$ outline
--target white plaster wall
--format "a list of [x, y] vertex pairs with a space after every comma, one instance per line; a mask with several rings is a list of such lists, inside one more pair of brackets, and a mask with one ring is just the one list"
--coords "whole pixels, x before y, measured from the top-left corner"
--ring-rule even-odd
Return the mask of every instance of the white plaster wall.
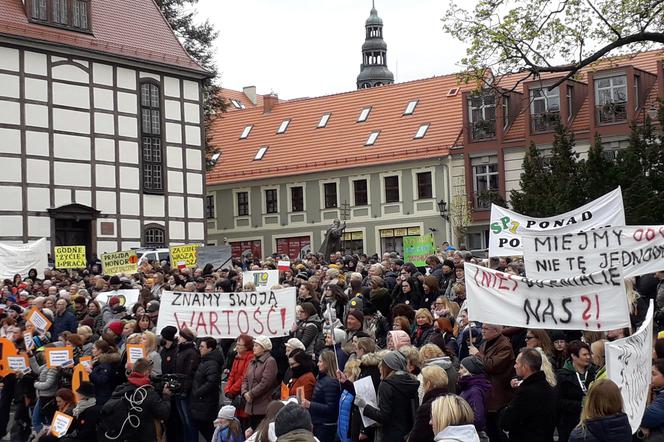
[[189, 209], [188, 217], [191, 218], [201, 219], [204, 218], [204, 208], [203, 198], [188, 198], [188, 211]]
[[110, 165], [96, 164], [96, 186], [99, 187], [116, 188], [115, 171], [115, 166]]
[[49, 217], [34, 217], [30, 216], [28, 219], [28, 235], [32, 236], [49, 237], [51, 233], [50, 229], [51, 221]]
[[122, 219], [121, 224], [122, 238], [141, 238], [140, 222], [139, 220], [127, 219]]
[[168, 191], [174, 193], [182, 193], [184, 188], [183, 187], [183, 174], [180, 172], [168, 171]]
[[90, 113], [88, 112], [77, 111], [62, 109], [53, 109], [53, 126], [54, 130], [58, 130], [78, 133], [89, 134], [90, 130]]
[[86, 109], [90, 109], [90, 102], [89, 98], [90, 92], [88, 86], [81, 86], [73, 85], [57, 82], [53, 82], [53, 100], [54, 104]]
[[0, 128], [0, 153], [21, 153], [21, 132], [17, 129], [10, 129]]
[[74, 186], [78, 186], [87, 187], [91, 186], [91, 166], [88, 164], [73, 163], [56, 161], [54, 163], [54, 181], [55, 185]]
[[20, 70], [19, 69], [19, 52], [17, 49], [4, 47], [0, 47], [0, 69], [16, 71]]
[[141, 245], [139, 241], [124, 241], [120, 244], [122, 244], [121, 250], [128, 250], [133, 248], [137, 248], [141, 247]]
[[167, 146], [167, 165], [168, 167], [180, 169], [183, 168], [182, 157], [182, 152], [180, 147], [172, 146]]
[[188, 80], [184, 80], [184, 97], [185, 99], [198, 101], [199, 97], [198, 83]]
[[139, 209], [140, 211], [139, 202], [139, 194], [127, 193], [122, 192], [120, 198], [120, 210], [122, 214], [127, 215], [139, 215]]
[[201, 131], [199, 126], [186, 125], [185, 128], [186, 144], [196, 146], [201, 146]]
[[[0, 216], [0, 231], [2, 236], [21, 236], [23, 233], [22, 220], [22, 216], [13, 216], [6, 215], [4, 216]], [[2, 59], [2, 55], [0, 50], [0, 60]]]
[[34, 52], [28, 51], [24, 51], [24, 68], [26, 73], [41, 75], [47, 75], [47, 57], [45, 54]]
[[18, 75], [0, 74], [0, 96], [5, 97], [15, 98], [19, 98], [20, 94], [20, 83]]
[[49, 128], [48, 113], [48, 107], [45, 105], [29, 104], [25, 104], [25, 122], [27, 126], [32, 126], [36, 127]]
[[[65, 64], [52, 67], [52, 75], [54, 79], [61, 80], [65, 80], [75, 82], [85, 83], [89, 83], [89, 77], [88, 73], [81, 68], [75, 65], [71, 64]], [[52, 59], [55, 63], [56, 59], [57, 58], [53, 57]]]
[[1, 203], [0, 210], [13, 211], [18, 211], [22, 210], [22, 190], [20, 186], [12, 186], [2, 185], [0, 188], [0, 201]]
[[139, 151], [137, 142], [121, 141], [119, 143], [119, 161], [125, 163], [138, 164], [139, 158], [138, 153]]
[[108, 161], [115, 161], [115, 144], [114, 140], [106, 138], [95, 138], [95, 156], [97, 160]]
[[165, 123], [166, 131], [166, 142], [171, 143], [181, 143], [182, 141], [181, 125], [176, 123]]
[[92, 192], [87, 190], [76, 190], [75, 193], [75, 202], [84, 205], [92, 207]]
[[169, 217], [185, 217], [184, 202], [184, 198], [179, 196], [169, 196]]
[[187, 192], [190, 194], [203, 194], [203, 175], [194, 173], [187, 173]]
[[12, 102], [4, 100], [0, 100], [0, 123], [17, 125], [20, 124], [20, 104], [17, 102]]
[[98, 255], [99, 256], [104, 253], [109, 253], [117, 251], [117, 243], [114, 241], [97, 241], [97, 245]]
[[139, 75], [140, 78], [151, 78], [157, 81], [160, 81], [160, 75], [155, 74], [146, 72], [140, 72]]
[[111, 86], [113, 85], [113, 70], [112, 66], [104, 64], [97, 63], [93, 63], [93, 79], [94, 83], [99, 84]]
[[68, 189], [55, 189], [55, 208], [71, 204], [73, 202], [71, 198], [71, 191]]
[[179, 98], [180, 96], [180, 86], [179, 79], [171, 77], [164, 77], [164, 92], [165, 96]]
[[117, 98], [118, 102], [118, 111], [123, 112], [137, 114], [137, 98], [136, 94], [123, 92], [118, 92]]
[[96, 210], [100, 210], [104, 214], [117, 214], [116, 193], [117, 192], [100, 191], [96, 191]]
[[44, 160], [39, 160], [27, 159], [28, 183], [41, 184], [48, 184], [51, 176], [49, 172], [48, 161]]
[[25, 93], [26, 99], [39, 101], [46, 102], [48, 99], [48, 84], [46, 80], [31, 78], [25, 78]]
[[[100, 218], [102, 219], [97, 219], [97, 235], [99, 236], [108, 238], [109, 237], [117, 237], [117, 222], [115, 219], [109, 218]], [[101, 224], [102, 222], [107, 223], [112, 223], [114, 227], [113, 230], [115, 233], [111, 235], [105, 235], [101, 233], [102, 229], [101, 228]], [[112, 251], [116, 251], [115, 249]]]
[[29, 187], [27, 190], [27, 209], [30, 211], [44, 211], [50, 207], [50, 192], [48, 188], [43, 188]]
[[201, 241], [204, 239], [204, 231], [205, 227], [203, 222], [189, 222], [189, 240], [192, 241], [196, 240]]
[[119, 167], [120, 179], [120, 187], [124, 189], [137, 190], [139, 189], [139, 169], [134, 167]]
[[[20, 182], [22, 177], [21, 168], [21, 162], [20, 158], [1, 158], [0, 161], [2, 165], [2, 174], [0, 174], [0, 181], [9, 182]], [[30, 164], [30, 160], [28, 160], [28, 169]], [[46, 175], [48, 180], [48, 173], [47, 175]]]
[[99, 88], [94, 88], [94, 107], [98, 109], [110, 110], [114, 109], [113, 95], [113, 91], [109, 89]]
[[47, 132], [26, 131], [26, 153], [32, 155], [49, 156], [49, 140]]
[[184, 103], [185, 117], [185, 122], [189, 123], [200, 124], [200, 112], [199, 105], [191, 103]]
[[53, 141], [54, 145], [54, 155], [56, 158], [69, 159], [90, 160], [91, 156], [91, 142], [89, 137], [77, 136], [55, 133]]
[[152, 195], [144, 194], [143, 197], [144, 212], [144, 216], [149, 217], [165, 217], [165, 197], [160, 195]]
[[165, 118], [167, 119], [180, 120], [181, 118], [180, 106], [180, 102], [175, 100], [165, 100]]
[[136, 138], [137, 136], [137, 117], [118, 116], [118, 133], [120, 136]]
[[178, 221], [169, 221], [169, 240], [173, 241], [176, 240], [184, 240], [185, 236], [185, 223]]
[[507, 199], [509, 200], [511, 190], [519, 189], [520, 179], [522, 171], [522, 165], [525, 154], [525, 148], [519, 148], [515, 149], [505, 149], [504, 154], [505, 180], [505, 186]]
[[134, 70], [118, 67], [117, 70], [117, 86], [121, 88], [136, 90], [136, 73]]
[[95, 129], [95, 133], [102, 134], [110, 135], [114, 135], [115, 131], [114, 116], [108, 113], [95, 112], [94, 115]]
[[198, 170], [202, 170], [202, 164], [201, 151], [197, 149], [192, 149], [188, 148], [186, 151], [186, 167], [189, 169]]

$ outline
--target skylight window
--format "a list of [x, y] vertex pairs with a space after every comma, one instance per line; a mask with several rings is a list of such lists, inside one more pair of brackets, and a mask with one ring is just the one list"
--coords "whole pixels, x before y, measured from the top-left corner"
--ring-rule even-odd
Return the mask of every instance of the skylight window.
[[431, 124], [425, 123], [427, 124], [422, 124], [418, 129], [414, 137], [414, 139], [420, 139], [424, 137], [425, 136], [430, 125]]
[[208, 161], [208, 165], [211, 167], [215, 165], [221, 157], [221, 152], [217, 151], [212, 155]]
[[233, 99], [230, 99], [231, 104], [237, 109], [241, 109], [240, 104], [237, 100]]
[[240, 139], [246, 139], [249, 135], [253, 127], [253, 125], [247, 125], [243, 130], [240, 136]]
[[403, 115], [412, 115], [414, 112], [415, 108], [418, 103], [418, 100], [413, 100], [408, 103], [404, 112]]
[[331, 115], [330, 113], [326, 113], [322, 115], [320, 120], [317, 126], [317, 128], [322, 128], [326, 127]]
[[370, 107], [369, 107], [362, 109], [362, 110], [357, 120], [357, 122], [363, 122], [367, 120], [370, 112], [372, 108]]
[[277, 134], [281, 134], [285, 133], [289, 125], [290, 121], [291, 120], [284, 120], [280, 125], [277, 131]]
[[257, 152], [254, 158], [254, 160], [261, 160], [264, 156], [268, 149], [268, 146], [261, 146]]
[[380, 131], [373, 131], [375, 132], [371, 132], [365, 144], [365, 146], [369, 146], [373, 145], [376, 141], [380, 133]]

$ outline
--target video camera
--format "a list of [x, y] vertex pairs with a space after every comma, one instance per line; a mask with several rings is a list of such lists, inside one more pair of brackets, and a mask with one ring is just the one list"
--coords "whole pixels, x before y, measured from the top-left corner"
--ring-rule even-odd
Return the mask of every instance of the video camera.
[[182, 392], [183, 387], [186, 376], [183, 374], [174, 374], [164, 374], [156, 376], [154, 380], [155, 384], [160, 384], [162, 389], [166, 387], [174, 394], [178, 394]]

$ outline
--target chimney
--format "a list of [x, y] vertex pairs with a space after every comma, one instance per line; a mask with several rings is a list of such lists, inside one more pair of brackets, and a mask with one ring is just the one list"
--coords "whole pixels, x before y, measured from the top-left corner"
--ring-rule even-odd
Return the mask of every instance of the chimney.
[[263, 113], [270, 113], [274, 106], [276, 106], [278, 102], [278, 98], [277, 94], [272, 93], [263, 97]]
[[244, 95], [248, 98], [253, 105], [256, 105], [257, 103], [256, 87], [254, 86], [245, 86], [247, 87], [243, 87], [243, 91]]

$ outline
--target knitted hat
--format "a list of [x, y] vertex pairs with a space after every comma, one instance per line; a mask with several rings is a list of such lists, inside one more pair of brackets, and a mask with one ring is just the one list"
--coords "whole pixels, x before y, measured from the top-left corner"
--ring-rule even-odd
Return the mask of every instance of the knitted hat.
[[237, 408], [231, 405], [224, 405], [220, 410], [217, 417], [218, 419], [222, 419], [231, 420], [235, 418], [236, 409]]
[[485, 365], [481, 359], [475, 356], [468, 356], [461, 361], [461, 365], [471, 374], [485, 374]]
[[306, 350], [306, 349], [304, 345], [299, 339], [295, 338], [290, 338], [285, 344], [293, 349], [297, 349]]
[[266, 351], [270, 351], [272, 348], [272, 344], [270, 340], [267, 336], [261, 335], [254, 338], [254, 343], [259, 345], [265, 349]]
[[566, 336], [564, 332], [561, 330], [551, 330], [549, 333], [550, 338], [552, 342], [559, 340], [566, 340]]
[[361, 310], [355, 309], [348, 311], [348, 316], [352, 316], [353, 317], [362, 324], [363, 324], [364, 320], [364, 315]]
[[364, 300], [362, 296], [356, 296], [350, 300], [349, 304], [349, 308], [355, 310], [364, 311]]
[[15, 311], [18, 315], [21, 315], [23, 312], [22, 308], [18, 305], [17, 304], [13, 304], [7, 309]]
[[160, 305], [158, 301], [154, 300], [149, 302], [146, 308], [146, 313], [151, 313], [158, 312], [160, 307]]
[[124, 328], [124, 324], [120, 321], [112, 321], [108, 323], [108, 329], [113, 332], [116, 336], [120, 336], [122, 333], [122, 329]]
[[160, 334], [163, 339], [171, 342], [175, 340], [175, 337], [177, 333], [177, 328], [174, 326], [167, 326], [162, 329]]
[[90, 382], [84, 381], [80, 383], [79, 388], [75, 391], [81, 396], [85, 396], [83, 397], [90, 398], [95, 397], [95, 392], [94, 385]]
[[190, 342], [195, 340], [196, 339], [196, 335], [194, 331], [189, 328], [185, 326], [185, 327], [181, 328], [179, 332], [179, 336], [183, 337], [185, 339]]
[[112, 307], [115, 305], [120, 304], [120, 298], [117, 296], [112, 296], [108, 301], [108, 305]]
[[298, 273], [297, 272], [296, 278], [302, 279], [304, 280], [308, 280], [309, 278], [309, 274], [303, 271]]
[[275, 433], [278, 438], [294, 430], [304, 430], [311, 431], [312, 427], [311, 417], [308, 411], [299, 405], [291, 402], [285, 405], [277, 414], [275, 418]]
[[112, 285], [117, 285], [121, 284], [121, 282], [120, 278], [116, 275], [113, 276], [112, 275], [109, 281], [109, 284]]
[[402, 370], [406, 370], [407, 362], [404, 356], [400, 352], [396, 351], [391, 351], [383, 358], [383, 362], [386, 366], [395, 371]]

